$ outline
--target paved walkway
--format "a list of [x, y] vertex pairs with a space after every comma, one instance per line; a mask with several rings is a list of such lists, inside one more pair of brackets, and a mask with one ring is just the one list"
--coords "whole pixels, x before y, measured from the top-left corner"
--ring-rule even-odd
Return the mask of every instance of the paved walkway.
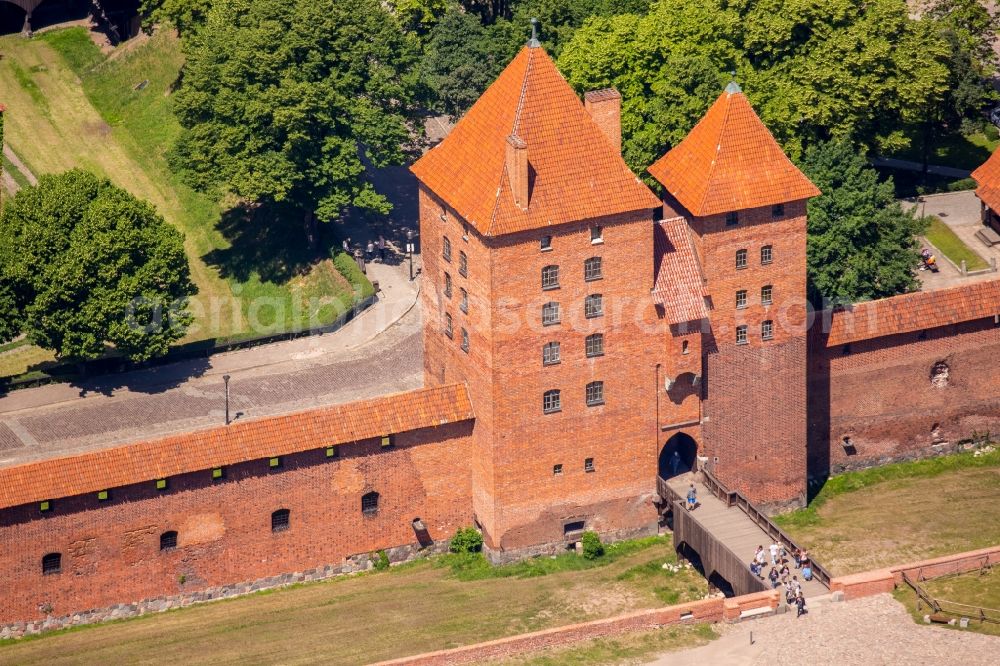
[[61, 384], [16, 391], [0, 399], [0, 467], [222, 424], [224, 420], [224, 374], [230, 374], [231, 413], [242, 419], [282, 413], [416, 388], [422, 385], [421, 315], [417, 301], [417, 282], [409, 283], [405, 266], [368, 265], [369, 277], [381, 284], [380, 300], [362, 315], [335, 333], [298, 339], [120, 375], [110, 375], [77, 384]]
[[723, 666], [794, 664], [798, 666], [826, 665], [851, 666], [873, 666], [903, 664], [910, 666], [940, 666], [954, 664], [973, 666], [996, 664], [1000, 646], [1000, 637], [916, 624], [906, 610], [889, 595], [885, 594], [844, 603], [813, 604], [807, 615], [797, 619], [794, 611], [731, 625], [715, 625], [722, 637], [702, 647], [664, 655], [649, 663], [659, 666], [687, 666], [700, 664]]
[[[693, 476], [690, 472], [668, 479], [668, 484], [681, 498], [685, 497], [689, 486], [692, 481], [696, 487], [700, 505], [690, 514], [693, 518], [740, 558], [748, 567], [754, 556], [758, 545], [763, 545], [766, 551], [771, 543], [768, 535], [738, 507], [728, 507], [711, 493], [706, 486], [693, 480]], [[803, 592], [807, 598], [828, 594], [828, 589], [821, 583], [816, 580], [804, 581], [798, 571], [790, 567], [793, 575], [798, 575], [803, 587]], [[769, 565], [764, 572], [771, 571]]]

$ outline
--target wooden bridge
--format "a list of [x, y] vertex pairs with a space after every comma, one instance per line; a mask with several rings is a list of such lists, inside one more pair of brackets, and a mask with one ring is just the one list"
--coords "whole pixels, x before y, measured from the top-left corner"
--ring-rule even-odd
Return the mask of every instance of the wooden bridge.
[[[771, 543], [776, 540], [790, 552], [799, 546], [786, 533], [738, 492], [729, 490], [708, 471], [703, 469], [704, 482], [695, 481], [695, 474], [689, 473], [667, 479], [658, 478], [658, 490], [662, 499], [673, 507], [673, 541], [675, 549], [681, 549], [685, 545], [695, 551], [701, 559], [705, 575], [711, 579], [715, 573], [728, 582], [736, 595], [772, 589], [767, 578], [762, 580], [750, 572], [749, 567], [758, 545], [763, 545], [766, 551]], [[830, 574], [810, 557], [813, 573], [813, 581], [802, 581], [801, 572], [790, 567], [793, 575], [798, 575], [806, 598], [828, 594]], [[700, 504], [695, 511], [687, 511], [683, 503], [691, 482], [695, 484]], [[770, 564], [763, 571], [770, 571]]]

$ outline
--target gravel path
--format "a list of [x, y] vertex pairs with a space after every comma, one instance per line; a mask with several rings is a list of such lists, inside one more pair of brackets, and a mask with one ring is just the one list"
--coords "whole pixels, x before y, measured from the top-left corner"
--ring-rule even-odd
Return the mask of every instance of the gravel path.
[[[733, 625], [717, 625], [721, 638], [699, 648], [665, 655], [652, 663], [662, 666], [675, 665], [709, 664], [713, 666], [795, 664], [800, 665], [825, 664], [869, 666], [885, 664], [904, 664], [908, 666], [979, 665], [1000, 663], [1000, 637], [916, 624], [906, 610], [887, 593], [850, 602], [815, 604], [808, 615], [798, 618], [791, 612]], [[751, 631], [754, 643], [750, 644]]]

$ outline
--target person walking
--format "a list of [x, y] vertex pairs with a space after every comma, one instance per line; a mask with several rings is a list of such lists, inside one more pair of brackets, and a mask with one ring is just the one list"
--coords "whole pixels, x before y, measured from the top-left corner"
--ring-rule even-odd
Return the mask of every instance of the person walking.
[[776, 566], [779, 562], [779, 555], [781, 547], [775, 540], [769, 547], [770, 554], [771, 558], [771, 564]]
[[380, 234], [377, 242], [377, 246], [379, 255], [379, 259], [380, 263], [385, 263], [385, 258], [386, 242], [384, 236]]
[[764, 549], [762, 545], [758, 545], [755, 553], [754, 558], [762, 567], [766, 564], [766, 555]]
[[346, 238], [342, 241], [342, 248], [344, 252], [346, 252], [350, 253], [350, 237]]
[[803, 595], [799, 592], [795, 599], [795, 603], [797, 610], [796, 618], [807, 613], [806, 608], [806, 602]]
[[672, 475], [675, 476], [677, 475], [680, 467], [681, 461], [679, 454], [679, 452], [675, 450], [672, 455], [670, 464], [671, 468]]
[[375, 246], [373, 241], [369, 240], [366, 246], [366, 261], [373, 262], [374, 258]]
[[780, 584], [779, 575], [778, 571], [776, 567], [772, 566], [768, 575], [768, 578], [771, 584], [772, 589], [776, 589]]
[[687, 511], [693, 511], [697, 504], [697, 493], [695, 487], [692, 482], [689, 488], [687, 495]]

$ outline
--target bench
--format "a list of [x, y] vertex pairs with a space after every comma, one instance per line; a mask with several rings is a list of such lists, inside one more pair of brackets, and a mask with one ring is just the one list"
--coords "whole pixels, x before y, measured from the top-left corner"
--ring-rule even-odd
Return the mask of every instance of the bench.
[[1000, 234], [990, 227], [984, 227], [976, 232], [975, 236], [988, 247], [1000, 244]]

